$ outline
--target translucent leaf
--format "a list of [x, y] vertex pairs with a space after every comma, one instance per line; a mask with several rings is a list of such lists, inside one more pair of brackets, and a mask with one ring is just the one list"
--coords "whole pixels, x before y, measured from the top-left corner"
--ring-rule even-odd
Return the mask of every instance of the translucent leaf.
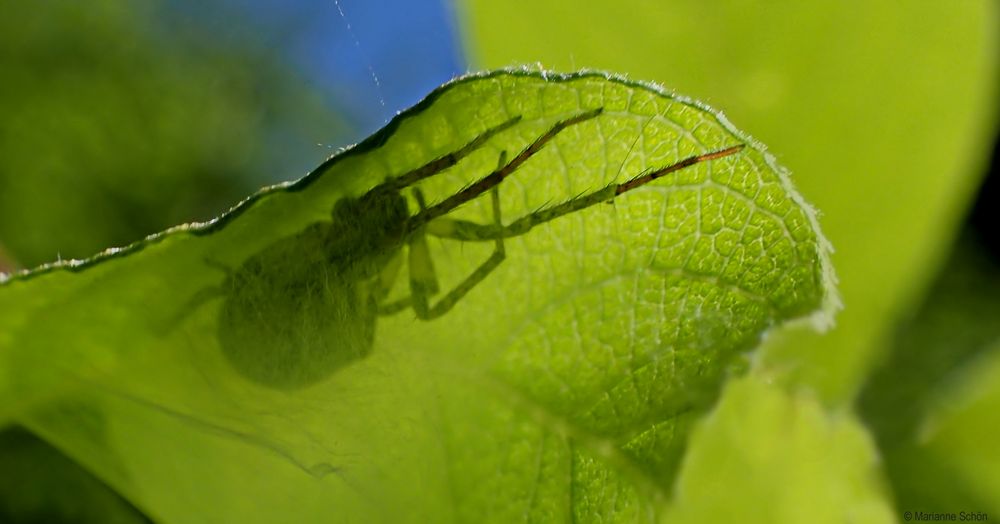
[[[756, 346], [765, 329], [799, 317], [826, 325], [835, 302], [824, 242], [810, 210], [764, 148], [705, 105], [642, 84], [591, 72], [564, 76], [503, 71], [460, 79], [444, 86], [368, 140], [335, 156], [301, 181], [260, 192], [212, 223], [182, 227], [82, 263], [62, 263], [13, 277], [0, 288], [0, 417], [26, 425], [88, 467], [159, 522], [388, 521], [653, 520], [667, 497], [689, 424], [713, 399], [724, 374], [743, 365], [738, 355]], [[435, 283], [417, 237], [394, 238], [422, 208], [415, 191], [377, 193], [434, 159], [457, 163], [416, 183], [431, 210], [486, 176], [547, 134], [552, 138], [497, 186], [499, 206], [485, 191], [425, 226]], [[537, 226], [505, 238], [505, 259], [442, 316], [424, 321], [409, 307], [391, 308], [417, 288], [444, 296], [496, 252], [495, 210], [507, 225], [526, 217]], [[698, 155], [728, 150], [615, 197], [614, 185]], [[402, 253], [402, 272], [383, 298], [372, 282], [392, 265], [392, 253]], [[553, 217], [553, 210], [577, 197], [593, 204]], [[348, 213], [361, 201], [379, 203], [363, 213]], [[377, 303], [395, 313], [376, 317], [370, 308]], [[610, 187], [612, 196], [598, 200], [587, 196]], [[577, 120], [556, 134], [558, 121]]]
[[603, 2], [576, 2], [570, 7], [562, 0], [464, 0], [470, 53], [480, 68], [531, 62], [554, 68], [605, 67], [706, 97], [780, 153], [782, 161], [797, 173], [796, 183], [821, 211], [824, 230], [837, 249], [835, 258], [846, 308], [829, 336], [818, 337], [807, 331], [770, 339], [760, 358], [792, 382], [817, 390], [829, 405], [851, 402], [898, 318], [908, 313], [951, 240], [969, 194], [974, 190], [996, 123], [997, 86], [996, 59], [1000, 2], [908, 3], [904, 9], [893, 3], [858, 0], [823, 4], [786, 0], [750, 7], [743, 1], [706, 2], [701, 0], [618, 1], [612, 10]]

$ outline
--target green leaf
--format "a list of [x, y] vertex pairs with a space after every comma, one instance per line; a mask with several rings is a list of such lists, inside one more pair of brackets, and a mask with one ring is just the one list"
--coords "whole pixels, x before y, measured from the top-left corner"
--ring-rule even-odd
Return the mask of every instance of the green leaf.
[[[365, 142], [334, 156], [306, 178], [255, 195], [212, 223], [182, 227], [84, 262], [61, 263], [16, 276], [0, 287], [0, 420], [21, 422], [92, 470], [159, 522], [381, 521], [654, 520], [664, 508], [689, 425], [712, 401], [725, 374], [745, 366], [739, 355], [755, 347], [766, 329], [797, 317], [827, 325], [836, 302], [825, 244], [812, 213], [766, 150], [709, 107], [651, 86], [591, 72], [562, 76], [520, 71], [502, 71], [460, 79], [440, 88]], [[440, 318], [421, 322], [411, 309], [376, 318], [369, 309], [374, 272], [389, 267], [389, 252], [407, 249], [389, 233], [404, 227], [393, 199], [371, 189], [473, 143], [476, 147], [456, 165], [418, 183], [431, 208], [482, 178], [566, 119], [582, 120], [560, 132], [498, 185], [500, 210], [507, 224], [693, 156], [745, 144], [742, 150], [675, 171], [647, 185], [566, 214], [505, 240], [506, 259]], [[428, 225], [427, 232], [466, 231], [467, 242], [431, 236], [427, 246], [443, 291], [453, 289], [495, 252], [492, 199], [482, 194]], [[410, 287], [433, 288], [420, 246], [413, 242], [409, 259], [382, 306], [408, 295]], [[408, 215], [420, 211], [416, 195], [404, 189]], [[380, 203], [365, 212], [349, 212], [362, 201]], [[350, 239], [355, 250], [335, 249]]]
[[752, 6], [742, 1], [705, 2], [701, 0], [630, 1], [607, 3], [552, 0], [463, 1], [470, 53], [479, 68], [541, 63], [550, 68], [598, 67], [656, 80], [684, 92], [698, 93], [724, 108], [729, 116], [781, 153], [781, 160], [795, 172], [797, 185], [821, 211], [824, 230], [837, 250], [834, 256], [846, 308], [827, 337], [805, 332], [770, 338], [759, 362], [793, 383], [813, 388], [831, 405], [850, 402], [879, 356], [898, 316], [910, 310], [948, 246], [967, 199], [974, 188], [996, 124], [997, 81], [996, 58], [1000, 4], [991, 1], [890, 3], [855, 0], [816, 3], [787, 0]]
[[864, 427], [850, 414], [829, 415], [813, 395], [786, 393], [783, 388], [768, 384], [754, 376], [729, 382], [718, 405], [696, 430], [677, 483], [677, 501], [664, 522], [724, 523], [737, 521], [751, 523], [841, 523], [845, 522], [888, 523], [896, 521], [893, 509], [886, 497], [879, 477], [877, 452]]
[[1000, 480], [994, 473], [1000, 457], [994, 444], [997, 429], [994, 415], [1000, 395], [996, 386], [1000, 370], [1000, 347], [995, 343], [1000, 337], [1000, 275], [995, 262], [968, 231], [960, 240], [918, 312], [902, 326], [886, 362], [873, 375], [859, 397], [859, 410], [873, 432], [882, 454], [900, 509], [912, 511], [1000, 511]]
[[1000, 278], [995, 263], [969, 232], [959, 241], [918, 311], [901, 326], [885, 362], [874, 373], [859, 397], [859, 408], [883, 448], [887, 450], [914, 438], [929, 408], [937, 403], [953, 383], [954, 375], [974, 361], [982, 359], [982, 355], [1000, 335], [1000, 325], [995, 320], [1000, 317]]
[[11, 427], [0, 431], [0, 469], [4, 474], [0, 476], [0, 522], [11, 523], [26, 522], [144, 524], [147, 520], [119, 496], [78, 465], [21, 427]]
[[923, 504], [925, 508], [931, 504], [949, 511], [970, 511], [994, 514], [1000, 512], [1000, 456], [996, 443], [996, 436], [1000, 430], [1000, 420], [996, 415], [1000, 409], [1000, 343], [992, 343], [980, 358], [954, 374], [948, 388], [944, 390], [924, 421], [915, 442], [895, 452], [894, 461], [914, 475], [908, 479], [906, 495], [923, 496], [906, 500], [916, 505]]

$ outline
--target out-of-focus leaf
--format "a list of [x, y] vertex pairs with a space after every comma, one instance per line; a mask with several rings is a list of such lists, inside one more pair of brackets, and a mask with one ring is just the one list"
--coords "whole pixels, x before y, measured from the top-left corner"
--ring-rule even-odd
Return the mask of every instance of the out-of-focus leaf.
[[150, 522], [144, 516], [87, 471], [38, 438], [19, 427], [8, 427], [0, 432], [0, 504], [0, 522], [9, 523], [24, 522], [58, 524], [140, 524]]
[[[742, 366], [737, 355], [756, 346], [763, 331], [783, 321], [809, 316], [825, 324], [835, 303], [825, 245], [811, 213], [764, 148], [735, 129], [717, 111], [652, 87], [592, 73], [550, 77], [528, 72], [500, 72], [453, 81], [356, 148], [336, 156], [299, 182], [260, 193], [212, 224], [179, 229], [79, 265], [63, 264], [12, 278], [0, 290], [0, 418], [19, 421], [72, 455], [160, 522], [255, 522], [561, 520], [620, 522], [657, 519], [668, 494], [689, 422], [710, 404], [726, 371]], [[443, 317], [422, 323], [410, 311], [377, 319], [360, 314], [363, 282], [344, 282], [343, 276], [401, 246], [389, 244], [368, 252], [325, 252], [309, 238], [336, 240], [355, 230], [380, 239], [387, 215], [373, 212], [329, 222], [333, 206], [351, 202], [384, 181], [459, 149], [498, 125], [510, 124], [453, 167], [419, 184], [431, 206], [496, 169], [498, 158], [510, 158], [561, 120], [599, 108], [602, 114], [563, 131], [497, 187], [505, 223], [699, 153], [745, 144], [743, 151], [681, 170], [614, 199], [613, 205], [595, 204], [506, 240], [506, 260]], [[429, 246], [444, 291], [454, 287], [492, 253], [494, 243], [432, 239]], [[313, 374], [311, 366], [352, 345], [356, 351], [311, 384], [289, 382], [271, 389], [231, 365], [242, 358], [284, 366], [289, 378]], [[236, 346], [224, 334], [259, 328], [262, 322], [281, 327], [315, 358], [296, 361], [263, 339]], [[375, 333], [372, 347], [359, 346], [350, 334], [307, 323], [309, 310], [332, 302], [345, 305], [329, 324]], [[491, 224], [490, 198], [479, 197], [446, 217]], [[254, 279], [211, 299], [211, 293], [263, 260]], [[406, 295], [405, 271], [386, 300]], [[411, 213], [419, 208], [409, 191], [403, 191]], [[235, 299], [265, 289], [254, 303]], [[300, 236], [328, 229], [330, 237]], [[319, 260], [318, 272], [303, 264]]]
[[890, 448], [914, 437], [929, 407], [940, 401], [941, 387], [950, 381], [954, 373], [967, 366], [1000, 337], [1000, 279], [996, 264], [967, 233], [960, 240], [917, 313], [898, 327], [898, 335], [885, 361], [874, 373], [859, 398], [860, 410], [883, 447]]
[[315, 146], [315, 135], [333, 141], [345, 126], [275, 58], [259, 51], [238, 51], [191, 31], [169, 31], [159, 24], [158, 11], [167, 8], [157, 1], [99, 0], [84, 3], [41, 0], [34, 2], [4, 2], [0, 28], [0, 241], [24, 268], [59, 259], [85, 257], [111, 245], [122, 246], [177, 223], [213, 217], [259, 186], [299, 175], [327, 154]]
[[996, 264], [970, 234], [965, 234], [960, 240], [918, 312], [899, 327], [899, 334], [886, 361], [872, 376], [859, 398], [859, 409], [865, 421], [871, 428], [885, 458], [885, 463], [901, 510], [938, 512], [981, 511], [1000, 511], [993, 502], [1000, 496], [1000, 483], [989, 477], [1000, 462], [994, 444], [997, 418], [987, 411], [996, 401], [996, 387], [989, 382], [997, 377], [995, 340], [1000, 339], [1000, 280]]
[[897, 450], [893, 459], [912, 475], [905, 483], [910, 490], [905, 492], [904, 509], [932, 509], [941, 508], [956, 513], [962, 511], [995, 515], [1000, 513], [1000, 452], [996, 444], [996, 437], [1000, 432], [1000, 371], [1000, 344], [993, 343], [981, 358], [953, 375], [948, 389], [942, 391], [937, 403], [933, 406], [919, 431], [915, 443], [907, 449]]
[[812, 523], [896, 523], [893, 509], [885, 496], [880, 477], [877, 452], [865, 428], [849, 414], [829, 416], [815, 397], [803, 395], [789, 395], [783, 388], [750, 377], [729, 382], [716, 408], [696, 429], [678, 479], [675, 505], [662, 522], [711, 524], [735, 522], [779, 524]]

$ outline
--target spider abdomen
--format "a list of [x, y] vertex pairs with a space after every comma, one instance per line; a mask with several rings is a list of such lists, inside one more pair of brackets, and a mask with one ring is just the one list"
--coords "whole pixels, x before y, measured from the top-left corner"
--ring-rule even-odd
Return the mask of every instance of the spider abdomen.
[[374, 338], [377, 307], [365, 281], [366, 275], [357, 274], [355, 263], [344, 266], [343, 259], [330, 260], [324, 248], [330, 223], [312, 226], [296, 236], [281, 240], [250, 258], [228, 278], [225, 284], [225, 297], [219, 316], [218, 337], [222, 352], [237, 372], [258, 384], [277, 389], [296, 389], [316, 383], [343, 367], [366, 356], [371, 350]]

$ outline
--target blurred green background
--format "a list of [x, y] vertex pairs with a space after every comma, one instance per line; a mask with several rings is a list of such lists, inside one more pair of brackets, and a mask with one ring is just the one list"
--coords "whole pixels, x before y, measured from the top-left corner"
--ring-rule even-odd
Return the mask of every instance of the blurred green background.
[[[997, 230], [998, 5], [993, 1], [880, 3], [876, 2], [627, 1], [608, 4], [544, 0], [496, 2], [312, 1], [133, 2], [108, 0], [80, 3], [45, 0], [34, 3], [4, 1], [0, 25], [0, 270], [28, 268], [60, 258], [83, 257], [183, 222], [210, 219], [262, 185], [297, 178], [341, 146], [361, 139], [438, 84], [464, 71], [519, 65], [563, 70], [597, 68], [661, 83], [724, 110], [733, 121], [772, 148], [807, 200], [820, 209], [823, 229], [833, 244], [845, 307], [835, 328], [822, 336], [802, 327], [770, 334], [755, 360], [753, 373], [791, 395], [806, 391], [831, 413], [856, 413], [878, 448], [880, 473], [897, 508], [942, 511], [1000, 511], [1000, 453], [995, 449], [1000, 391], [1000, 243]], [[0, 433], [0, 521], [141, 522], [145, 517], [55, 450], [18, 428]]]

